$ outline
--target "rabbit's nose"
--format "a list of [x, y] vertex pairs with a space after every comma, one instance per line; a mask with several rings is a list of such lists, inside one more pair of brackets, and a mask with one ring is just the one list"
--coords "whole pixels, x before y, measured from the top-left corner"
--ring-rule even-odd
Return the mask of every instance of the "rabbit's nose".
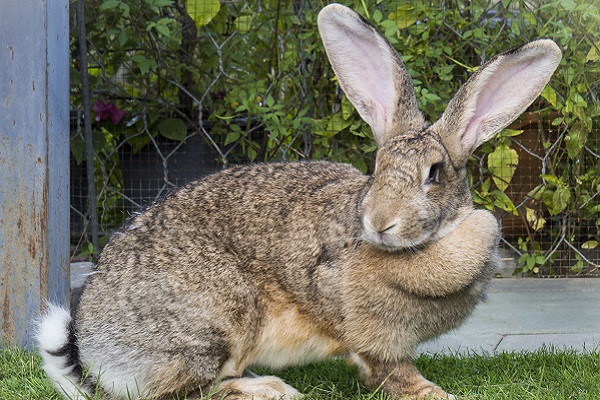
[[401, 221], [398, 219], [390, 220], [386, 218], [378, 216], [369, 217], [365, 216], [363, 220], [364, 227], [366, 232], [370, 235], [376, 237], [381, 242], [385, 242], [385, 238], [398, 233], [400, 229], [401, 225]]
[[387, 233], [393, 233], [391, 232], [397, 229], [395, 229], [398, 225], [398, 223], [397, 222], [393, 222], [393, 223], [385, 228], [382, 229], [377, 231], [377, 232], [380, 236], [384, 236]]
[[365, 227], [375, 232], [380, 233], [392, 233], [397, 230], [401, 227], [401, 223], [400, 218], [395, 216], [391, 216], [386, 212], [376, 212], [370, 215], [365, 215], [364, 219]]

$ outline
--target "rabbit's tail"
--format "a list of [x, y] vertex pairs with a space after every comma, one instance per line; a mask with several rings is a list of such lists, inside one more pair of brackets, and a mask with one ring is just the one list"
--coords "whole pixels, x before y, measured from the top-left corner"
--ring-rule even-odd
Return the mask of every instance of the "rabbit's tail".
[[57, 305], [49, 304], [47, 310], [39, 322], [36, 336], [40, 354], [43, 360], [43, 369], [59, 391], [69, 399], [78, 399], [89, 398], [94, 383], [84, 377], [79, 358], [79, 351], [76, 340], [74, 322], [68, 310]]

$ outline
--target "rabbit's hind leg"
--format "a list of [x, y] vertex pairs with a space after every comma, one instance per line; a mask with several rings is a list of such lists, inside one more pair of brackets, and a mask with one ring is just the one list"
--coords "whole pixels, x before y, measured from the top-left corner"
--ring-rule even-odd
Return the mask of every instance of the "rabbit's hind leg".
[[259, 376], [257, 377], [247, 377], [228, 379], [220, 382], [215, 390], [215, 399], [232, 400], [285, 400], [300, 399], [302, 396], [300, 392], [277, 377], [273, 376]]
[[[203, 356], [199, 354], [194, 354], [192, 349], [189, 354], [168, 355], [159, 363], [157, 362], [147, 378], [147, 397], [153, 399], [171, 399], [174, 394], [186, 395], [197, 392], [199, 388], [205, 387], [209, 387], [217, 380], [224, 366], [222, 358], [218, 357]], [[193, 398], [188, 396], [188, 399]]]

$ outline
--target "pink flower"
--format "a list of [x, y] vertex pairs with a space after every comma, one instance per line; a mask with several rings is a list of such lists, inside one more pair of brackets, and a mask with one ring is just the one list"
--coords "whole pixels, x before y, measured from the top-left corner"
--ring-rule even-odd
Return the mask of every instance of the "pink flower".
[[124, 112], [111, 102], [106, 103], [102, 100], [96, 100], [93, 105], [93, 110], [96, 114], [95, 121], [98, 122], [104, 119], [110, 118], [113, 124], [118, 124], [124, 116]]

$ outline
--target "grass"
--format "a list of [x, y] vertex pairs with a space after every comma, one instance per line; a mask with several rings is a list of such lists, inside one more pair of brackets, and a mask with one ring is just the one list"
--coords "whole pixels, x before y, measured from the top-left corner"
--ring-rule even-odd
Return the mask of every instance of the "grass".
[[19, 349], [0, 349], [1, 354], [0, 359], [0, 399], [7, 400], [38, 400], [61, 399], [51, 385], [46, 379], [45, 374], [41, 369], [41, 359], [32, 353]]
[[[600, 351], [579, 354], [571, 351], [560, 351], [553, 349], [543, 349], [533, 353], [504, 353], [493, 356], [422, 356], [415, 361], [424, 375], [460, 398], [469, 400], [518, 399], [530, 400], [543, 399], [600, 399]], [[300, 368], [289, 368], [275, 373], [307, 395], [306, 400], [381, 400], [389, 398], [376, 391], [370, 391], [358, 383], [358, 373], [355, 367], [348, 365], [344, 360], [334, 360]], [[0, 400], [60, 400], [59, 396], [46, 379], [40, 367], [41, 361], [37, 355], [20, 349], [2, 349], [0, 361]], [[256, 372], [274, 374], [274, 371], [261, 370]]]

